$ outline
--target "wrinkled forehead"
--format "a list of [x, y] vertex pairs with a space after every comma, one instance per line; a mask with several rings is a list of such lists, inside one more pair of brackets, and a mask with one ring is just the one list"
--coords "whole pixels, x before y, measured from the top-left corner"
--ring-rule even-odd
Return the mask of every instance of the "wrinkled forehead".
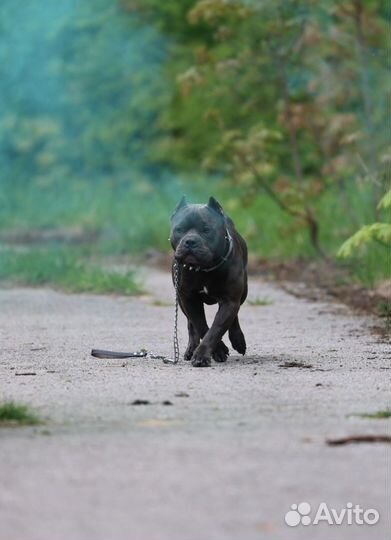
[[182, 209], [173, 216], [172, 222], [173, 226], [177, 225], [180, 223], [183, 228], [198, 228], [204, 225], [224, 226], [224, 218], [215, 211], [206, 205], [200, 204], [192, 204]]

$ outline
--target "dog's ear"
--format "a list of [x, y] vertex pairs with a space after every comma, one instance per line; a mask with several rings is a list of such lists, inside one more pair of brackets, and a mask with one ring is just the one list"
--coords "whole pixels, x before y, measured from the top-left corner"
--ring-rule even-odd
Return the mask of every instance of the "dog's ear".
[[209, 199], [208, 203], [208, 207], [212, 209], [218, 213], [222, 215], [224, 215], [224, 212], [222, 207], [218, 201], [213, 197], [211, 196]]
[[174, 211], [171, 216], [171, 220], [174, 217], [179, 210], [188, 206], [188, 203], [185, 195], [184, 194], [175, 208]]

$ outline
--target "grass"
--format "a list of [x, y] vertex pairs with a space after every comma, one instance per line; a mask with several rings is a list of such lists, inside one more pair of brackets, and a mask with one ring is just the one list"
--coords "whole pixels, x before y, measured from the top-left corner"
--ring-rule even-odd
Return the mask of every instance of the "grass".
[[[251, 207], [246, 208], [238, 203], [237, 198], [239, 191], [231, 190], [227, 210], [232, 216], [239, 229], [248, 242], [250, 251], [264, 258], [286, 260], [298, 258], [315, 259], [316, 255], [309, 241], [308, 231], [299, 223], [280, 209], [267, 197], [261, 193], [258, 197], [254, 197]], [[347, 196], [352, 207], [352, 213], [348, 212], [336, 188], [331, 188], [327, 194], [319, 199], [316, 204], [316, 215], [320, 224], [320, 241], [326, 253], [331, 257], [335, 257], [338, 250], [342, 243], [355, 232], [362, 225], [377, 221], [388, 221], [387, 213], [383, 212], [382, 216], [375, 217], [374, 212], [369, 203], [370, 193], [365, 186], [360, 188], [353, 182], [348, 189]], [[364, 248], [357, 251], [352, 258], [339, 261], [348, 268], [354, 280], [372, 288], [377, 282], [390, 276], [391, 259], [390, 250], [372, 242]], [[355, 215], [356, 223], [352, 222], [351, 213]]]
[[253, 299], [248, 299], [248, 304], [252, 306], [268, 306], [273, 304], [273, 303], [270, 299], [266, 298], [257, 297]]
[[0, 426], [17, 425], [35, 425], [43, 423], [38, 416], [31, 410], [29, 406], [23, 404], [19, 404], [12, 401], [8, 401], [0, 404]]
[[39, 286], [44, 285], [51, 285], [69, 292], [85, 292], [101, 294], [106, 293], [115, 293], [127, 295], [139, 294], [141, 290], [135, 278], [134, 272], [130, 271], [124, 274], [116, 272], [110, 272], [89, 264], [85, 262], [80, 254], [72, 250], [58, 247], [51, 249], [39, 249], [24, 251], [18, 251], [7, 249], [0, 252], [0, 280], [6, 280], [16, 284]]
[[387, 319], [391, 319], [391, 303], [384, 301], [383, 301], [379, 303], [378, 309], [378, 313], [380, 317], [383, 317]]
[[[232, 187], [217, 179], [202, 177], [183, 179], [173, 174], [165, 173], [155, 180], [135, 173], [130, 180], [100, 178], [94, 179], [71, 179], [42, 186], [32, 182], [28, 185], [8, 184], [0, 197], [1, 208], [0, 219], [0, 229], [23, 231], [34, 229], [76, 227], [82, 230], [97, 233], [98, 239], [90, 248], [97, 255], [136, 254], [152, 248], [162, 250], [168, 250], [169, 218], [181, 195], [185, 192], [190, 202], [206, 202], [209, 195], [215, 195], [223, 204], [226, 211], [234, 220], [238, 229], [246, 239], [251, 252], [263, 258], [285, 260], [300, 258], [314, 259], [316, 255], [309, 241], [308, 232], [303, 226], [276, 206], [274, 202], [261, 191], [253, 197], [250, 206], [243, 202], [241, 187]], [[352, 179], [351, 185], [346, 186], [346, 196], [351, 208], [347, 211], [346, 204], [337, 187], [333, 187], [316, 202], [316, 214], [320, 223], [320, 238], [325, 251], [333, 258], [342, 243], [362, 225], [373, 222], [374, 218], [368, 187], [359, 185]], [[342, 262], [349, 267], [353, 279], [372, 287], [376, 282], [389, 276], [390, 253], [380, 246], [371, 243], [366, 249], [357, 252], [352, 259]], [[120, 292], [127, 288], [126, 280], [119, 283], [123, 278], [94, 271], [83, 263], [76, 271], [81, 278], [67, 278], [66, 286], [73, 290]], [[77, 289], [77, 281], [82, 282], [81, 289]]]
[[45, 229], [74, 227], [98, 233], [100, 241], [94, 247], [99, 253], [110, 254], [133, 254], [142, 252], [149, 248], [168, 249], [169, 218], [181, 195], [186, 193], [193, 202], [204, 200], [214, 191], [209, 182], [186, 183], [175, 176], [163, 177], [154, 182], [135, 172], [130, 181], [122, 182], [111, 179], [77, 180], [69, 179], [43, 187], [33, 183], [21, 186], [7, 185], [5, 190], [0, 195], [0, 229], [9, 229], [21, 231], [32, 229]]
[[159, 299], [153, 299], [152, 304], [153, 306], [158, 307], [170, 307], [174, 304], [167, 302], [163, 301]]
[[360, 413], [352, 415], [353, 416], [357, 416], [361, 418], [374, 419], [386, 419], [391, 418], [391, 409], [384, 409], [386, 410], [382, 410], [372, 413]]

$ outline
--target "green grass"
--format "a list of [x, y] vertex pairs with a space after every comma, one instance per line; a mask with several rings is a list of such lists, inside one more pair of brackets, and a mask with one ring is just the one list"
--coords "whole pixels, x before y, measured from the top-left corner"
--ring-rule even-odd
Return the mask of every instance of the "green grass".
[[[215, 195], [224, 203], [224, 207], [234, 220], [238, 229], [247, 240], [250, 252], [262, 258], [280, 260], [305, 259], [314, 260], [317, 256], [309, 240], [308, 230], [300, 223], [283, 211], [267, 196], [261, 191], [251, 199], [251, 205], [246, 206], [240, 203], [241, 187], [228, 189], [228, 185], [219, 182], [213, 186]], [[375, 221], [388, 221], [387, 212], [382, 212], [376, 218], [371, 202], [371, 193], [370, 186], [360, 186], [353, 180], [346, 188], [346, 198], [349, 202], [350, 210], [346, 209], [346, 201], [336, 186], [330, 187], [329, 191], [313, 203], [320, 228], [320, 239], [322, 247], [330, 258], [335, 258], [339, 247], [362, 225], [369, 224]], [[369, 287], [373, 287], [377, 282], [390, 277], [391, 255], [388, 249], [373, 243], [356, 252], [352, 258], [338, 261], [348, 269], [352, 279]]]
[[353, 416], [357, 416], [361, 418], [374, 419], [386, 419], [391, 418], [391, 409], [384, 409], [386, 410], [382, 410], [372, 413], [360, 413], [352, 415]]
[[174, 176], [153, 182], [136, 173], [127, 182], [121, 182], [109, 179], [79, 180], [68, 180], [43, 187], [33, 184], [19, 186], [8, 185], [4, 191], [0, 193], [0, 230], [11, 230], [24, 231], [32, 229], [45, 229], [74, 227], [98, 233], [99, 241], [94, 246], [95, 251], [105, 254], [131, 254], [140, 253], [150, 248], [166, 250], [168, 246], [169, 224], [170, 216], [182, 194], [186, 194], [192, 202], [207, 201], [206, 197], [214, 191], [210, 181], [185, 182]]
[[[174, 175], [162, 177], [156, 182], [137, 173], [126, 181], [121, 181], [104, 178], [96, 179], [71, 179], [42, 187], [34, 183], [21, 186], [9, 184], [0, 195], [0, 230], [20, 230], [74, 227], [97, 234], [97, 240], [89, 249], [92, 254], [101, 255], [137, 254], [150, 249], [168, 250], [169, 218], [181, 195], [185, 192], [190, 202], [206, 202], [209, 195], [215, 195], [235, 222], [238, 229], [246, 239], [252, 253], [262, 258], [284, 260], [299, 258], [315, 259], [316, 255], [309, 241], [308, 232], [303, 226], [283, 211], [262, 191], [254, 195], [249, 205], [243, 203], [241, 186], [233, 187], [217, 179], [200, 176], [183, 180]], [[320, 239], [325, 250], [331, 257], [335, 256], [340, 245], [362, 225], [374, 222], [374, 215], [370, 203], [371, 195], [367, 186], [360, 186], [352, 179], [343, 199], [337, 187], [333, 187], [315, 202], [317, 216], [320, 223]], [[353, 279], [370, 287], [389, 276], [391, 257], [387, 250], [371, 243], [367, 248], [356, 253], [353, 259], [341, 261], [349, 269]], [[120, 292], [128, 287], [121, 277], [95, 272], [84, 264], [75, 271], [81, 275], [76, 280], [70, 269], [65, 285], [72, 290], [78, 290], [75, 283], [83, 282], [81, 290]], [[349, 200], [350, 210], [346, 210], [346, 200]]]
[[273, 303], [270, 299], [266, 298], [257, 297], [257, 298], [247, 300], [248, 304], [252, 306], [268, 306], [273, 304]]
[[386, 319], [391, 320], [391, 303], [386, 301], [383, 301], [379, 303], [378, 308], [378, 313], [380, 317], [384, 317]]
[[159, 299], [153, 299], [152, 304], [153, 306], [158, 307], [169, 307], [173, 305], [172, 303], [166, 302]]
[[0, 426], [17, 425], [35, 425], [43, 423], [38, 416], [31, 410], [29, 406], [23, 404], [19, 404], [12, 401], [0, 403]]
[[69, 249], [56, 247], [51, 249], [39, 249], [24, 251], [17, 251], [9, 249], [0, 251], [0, 280], [7, 280], [14, 284], [31, 285], [35, 286], [50, 285], [57, 287], [69, 292], [85, 292], [101, 294], [106, 293], [115, 293], [127, 295], [132, 295], [140, 293], [141, 289], [135, 278], [134, 272], [121, 273], [107, 271], [87, 263], [83, 259], [80, 254]]

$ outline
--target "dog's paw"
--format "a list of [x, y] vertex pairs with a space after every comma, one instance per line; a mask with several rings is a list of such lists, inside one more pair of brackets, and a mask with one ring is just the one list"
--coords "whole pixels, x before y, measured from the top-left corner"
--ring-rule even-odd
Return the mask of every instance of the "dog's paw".
[[214, 360], [217, 362], [221, 363], [226, 361], [229, 354], [229, 350], [227, 346], [222, 342], [224, 341], [220, 341], [215, 348], [212, 355]]
[[211, 364], [211, 357], [205, 350], [201, 348], [197, 348], [194, 353], [191, 360], [193, 367], [209, 367]]
[[238, 330], [233, 332], [229, 330], [229, 337], [233, 348], [239, 353], [243, 355], [245, 354], [246, 350], [246, 343], [244, 335], [242, 331]]
[[211, 358], [207, 356], [203, 356], [199, 357], [199, 356], [194, 357], [193, 355], [192, 362], [193, 367], [210, 367], [211, 363]]
[[184, 354], [184, 359], [185, 361], [189, 361], [191, 360], [196, 347], [189, 345], [188, 345], [186, 350]]

